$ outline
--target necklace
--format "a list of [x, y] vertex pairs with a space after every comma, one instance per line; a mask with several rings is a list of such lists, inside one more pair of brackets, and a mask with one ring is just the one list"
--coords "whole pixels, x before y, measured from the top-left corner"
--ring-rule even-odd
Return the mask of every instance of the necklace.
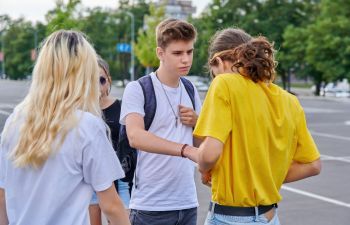
[[[159, 79], [157, 73], [156, 76], [160, 83], [165, 96], [166, 96], [167, 101], [172, 111], [175, 118], [175, 127], [177, 127], [178, 123], [179, 116], [177, 115], [179, 114], [176, 114], [174, 109], [173, 108], [169, 98], [167, 94], [163, 84]], [[180, 95], [179, 105], [181, 105], [182, 93], [181, 81], [179, 79]]]

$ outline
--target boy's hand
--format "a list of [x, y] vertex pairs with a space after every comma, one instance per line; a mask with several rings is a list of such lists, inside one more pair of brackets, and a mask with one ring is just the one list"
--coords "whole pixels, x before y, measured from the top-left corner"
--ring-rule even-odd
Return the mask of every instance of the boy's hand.
[[204, 172], [199, 169], [199, 171], [201, 174], [201, 180], [203, 184], [209, 187], [211, 187], [212, 183], [211, 182], [211, 173], [210, 171], [206, 172]]
[[194, 110], [192, 108], [179, 105], [179, 114], [181, 122], [185, 125], [191, 127], [195, 127], [198, 117], [198, 116]]

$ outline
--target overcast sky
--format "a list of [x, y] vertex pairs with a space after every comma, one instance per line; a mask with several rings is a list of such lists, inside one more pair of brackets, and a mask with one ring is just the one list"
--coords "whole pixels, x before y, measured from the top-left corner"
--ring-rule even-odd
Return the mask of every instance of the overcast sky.
[[[55, 0], [0, 0], [0, 14], [8, 14], [12, 19], [16, 19], [21, 16], [25, 18], [34, 22], [39, 21], [44, 22], [45, 20], [44, 15], [45, 17], [46, 12], [55, 7]], [[94, 7], [98, 6], [115, 8], [118, 0], [82, 0], [82, 4], [87, 7]], [[197, 14], [199, 14], [211, 0], [192, 0], [193, 5], [197, 7]], [[67, 2], [67, 0], [64, 1]]]

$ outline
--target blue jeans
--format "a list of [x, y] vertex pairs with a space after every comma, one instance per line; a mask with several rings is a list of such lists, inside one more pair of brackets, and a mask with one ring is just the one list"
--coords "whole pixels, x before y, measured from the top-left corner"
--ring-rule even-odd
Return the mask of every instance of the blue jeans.
[[197, 208], [192, 208], [190, 209], [177, 210], [169, 211], [148, 211], [131, 209], [129, 218], [131, 223], [131, 225], [196, 225], [197, 219]]
[[203, 225], [280, 225], [279, 218], [278, 220], [277, 210], [279, 209], [274, 208], [275, 212], [274, 216], [271, 221], [268, 221], [264, 214], [262, 214], [256, 217], [257, 216], [230, 216], [218, 214], [215, 214], [211, 212], [208, 213], [205, 224]]

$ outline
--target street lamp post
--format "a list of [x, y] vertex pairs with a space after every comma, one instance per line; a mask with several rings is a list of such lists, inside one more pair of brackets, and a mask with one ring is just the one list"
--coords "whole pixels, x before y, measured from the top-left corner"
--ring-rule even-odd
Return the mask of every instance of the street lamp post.
[[1, 48], [2, 56], [2, 74], [1, 76], [5, 78], [5, 61], [4, 46], [5, 43], [4, 38], [4, 34], [5, 33], [1, 32], [1, 40], [2, 50]]
[[34, 36], [34, 45], [35, 53], [37, 51], [37, 47], [39, 46], [37, 46], [38, 38], [38, 33], [37, 29], [35, 29]]
[[33, 62], [36, 61], [37, 55], [37, 42], [38, 36], [37, 38], [38, 34], [37, 29], [35, 29], [34, 32], [34, 48], [32, 50], [31, 55], [31, 59]]
[[5, 71], [5, 51], [4, 53], [5, 47], [5, 32], [8, 26], [5, 21], [4, 23], [0, 23], [0, 27], [1, 43], [2, 60], [2, 72], [1, 76], [4, 78], [6, 78]]
[[130, 75], [130, 79], [132, 82], [135, 78], [134, 73], [134, 50], [133, 45], [135, 37], [135, 19], [134, 14], [128, 11], [124, 12], [129, 16], [130, 16], [131, 20], [131, 44], [130, 42], [131, 49], [130, 54], [131, 52], [131, 60]]

